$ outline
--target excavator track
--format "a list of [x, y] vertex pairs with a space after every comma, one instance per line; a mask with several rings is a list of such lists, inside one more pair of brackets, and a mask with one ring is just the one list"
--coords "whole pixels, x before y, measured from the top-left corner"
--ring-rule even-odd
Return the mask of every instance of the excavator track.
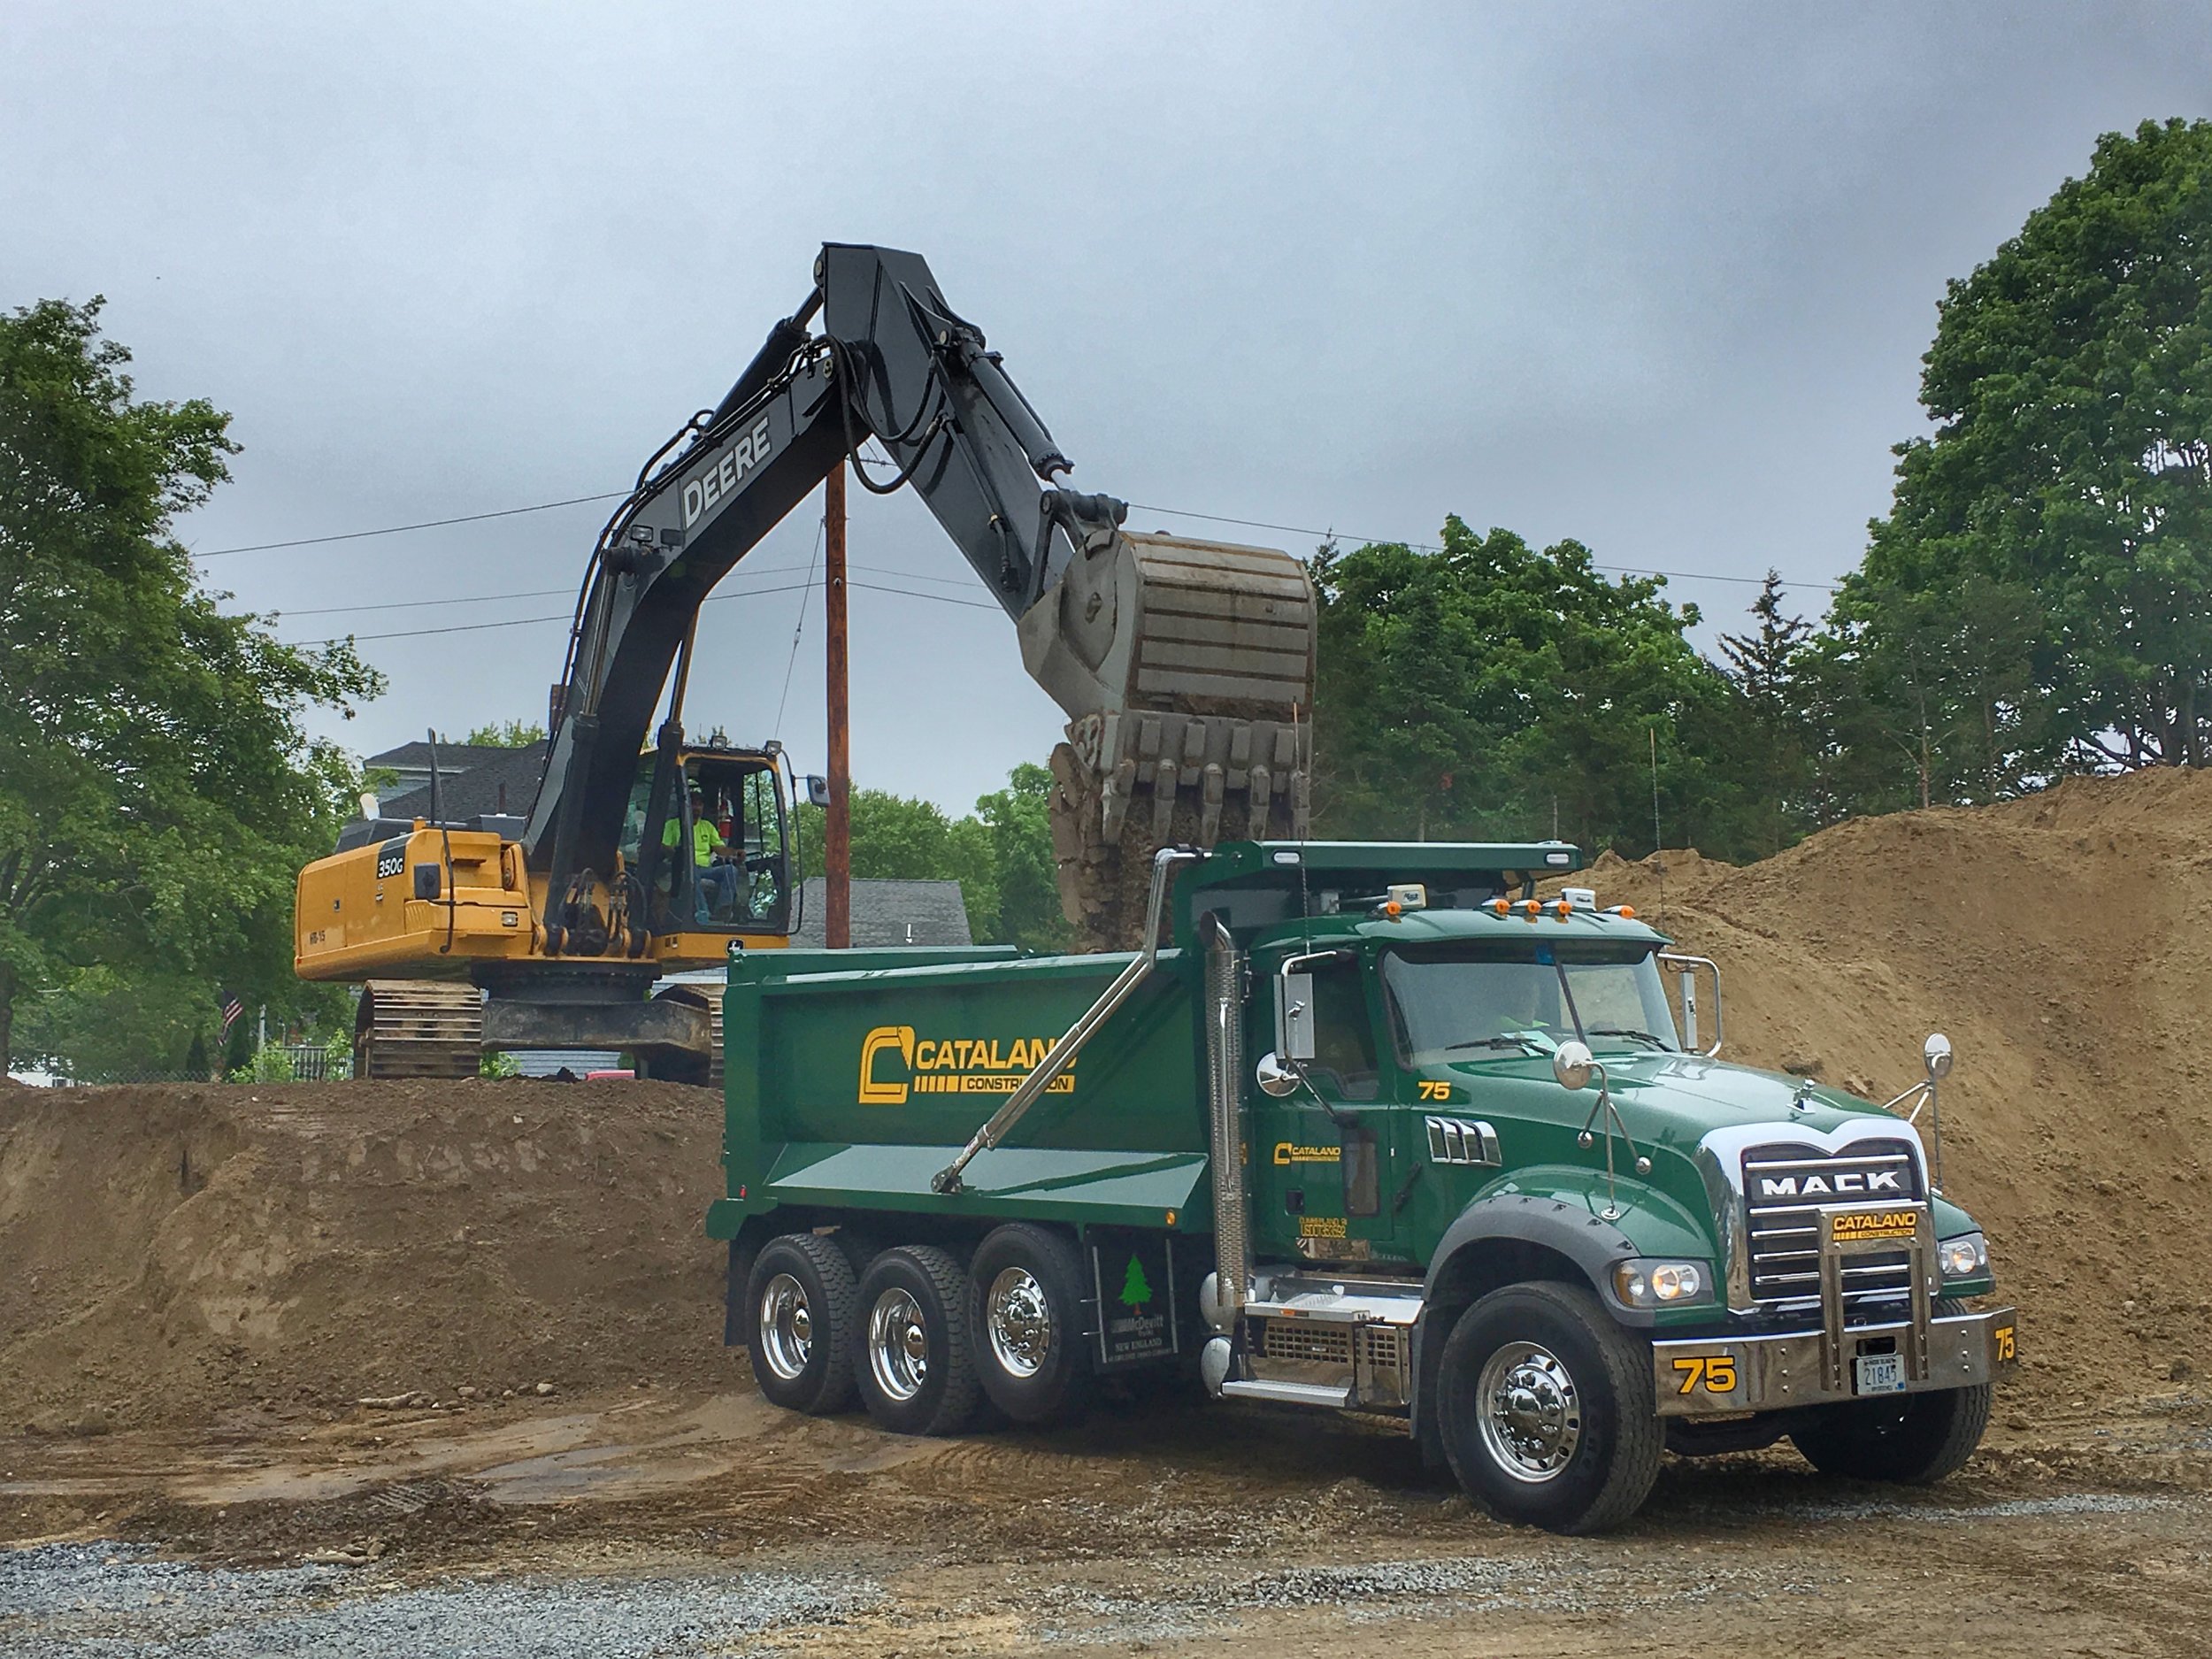
[[357, 1079], [455, 1079], [478, 1076], [482, 1064], [483, 993], [469, 982], [374, 979], [366, 982], [357, 1010], [353, 1073]]
[[710, 1042], [707, 1059], [703, 1064], [689, 1056], [674, 1056], [649, 1061], [641, 1073], [657, 1079], [707, 1087], [720, 1092], [724, 1083], [723, 1008], [726, 982], [687, 980], [666, 987], [657, 993], [655, 1000], [679, 1000], [705, 1007], [709, 1016]]

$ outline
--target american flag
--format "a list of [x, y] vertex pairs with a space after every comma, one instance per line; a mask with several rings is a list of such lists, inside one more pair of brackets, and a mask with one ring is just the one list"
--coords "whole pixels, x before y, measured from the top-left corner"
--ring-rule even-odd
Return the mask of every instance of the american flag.
[[229, 1030], [243, 1011], [242, 1002], [234, 997], [225, 1002], [222, 1010], [221, 1027], [223, 1034], [227, 1036]]

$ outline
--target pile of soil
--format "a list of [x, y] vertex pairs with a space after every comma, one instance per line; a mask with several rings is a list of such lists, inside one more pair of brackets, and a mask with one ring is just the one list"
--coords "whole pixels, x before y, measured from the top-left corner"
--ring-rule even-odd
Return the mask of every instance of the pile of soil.
[[648, 1379], [669, 1386], [727, 1384], [733, 1362], [720, 1347], [722, 1253], [701, 1231], [706, 1204], [719, 1192], [720, 1099], [707, 1090], [654, 1083], [476, 1081], [6, 1090], [0, 1103], [0, 1432], [93, 1432], [110, 1426], [205, 1421], [247, 1409], [339, 1406], [418, 1389], [439, 1400], [552, 1384], [560, 1394]]
[[2200, 1386], [2212, 1323], [2212, 1198], [2206, 1192], [2212, 1123], [2205, 1042], [2212, 987], [2212, 772], [2164, 771], [2062, 783], [2039, 795], [1982, 810], [1936, 809], [1841, 824], [1773, 858], [1739, 868], [1678, 850], [1631, 864], [1608, 855], [1578, 879], [1722, 966], [1727, 1059], [1816, 1078], [1882, 1102], [1916, 1080], [1925, 1033], [1941, 1029], [1956, 1045], [1956, 1066], [1941, 1095], [1945, 1187], [1986, 1227], [2003, 1294], [2021, 1305], [2026, 1392], [2062, 1407]]

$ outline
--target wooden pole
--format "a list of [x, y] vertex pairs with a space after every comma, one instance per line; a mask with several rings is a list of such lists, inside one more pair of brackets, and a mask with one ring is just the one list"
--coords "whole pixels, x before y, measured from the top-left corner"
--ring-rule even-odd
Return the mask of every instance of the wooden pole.
[[827, 685], [826, 691], [829, 804], [827, 808], [825, 862], [825, 942], [831, 949], [847, 949], [851, 945], [850, 903], [849, 776], [846, 549], [846, 471], [841, 460], [826, 479], [825, 511], [826, 592]]

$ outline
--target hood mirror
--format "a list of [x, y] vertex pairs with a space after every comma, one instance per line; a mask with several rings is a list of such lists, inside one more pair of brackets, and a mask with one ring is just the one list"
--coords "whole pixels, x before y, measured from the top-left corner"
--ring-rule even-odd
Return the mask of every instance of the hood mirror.
[[1587, 1045], [1578, 1040], [1568, 1040], [1558, 1046], [1552, 1057], [1552, 1066], [1555, 1079], [1563, 1087], [1571, 1092], [1579, 1091], [1587, 1086], [1594, 1068], [1594, 1056]]
[[1261, 1057], [1256, 1067], [1256, 1080], [1260, 1088], [1271, 1097], [1284, 1098], [1295, 1092], [1300, 1083], [1300, 1074], [1297, 1069], [1280, 1059], [1275, 1052], [1270, 1052]]
[[1952, 1044], [1944, 1033], [1939, 1032], [1930, 1034], [1924, 1046], [1924, 1061], [1928, 1076], [1932, 1080], [1939, 1080], [1948, 1076], [1953, 1067], [1954, 1055]]

